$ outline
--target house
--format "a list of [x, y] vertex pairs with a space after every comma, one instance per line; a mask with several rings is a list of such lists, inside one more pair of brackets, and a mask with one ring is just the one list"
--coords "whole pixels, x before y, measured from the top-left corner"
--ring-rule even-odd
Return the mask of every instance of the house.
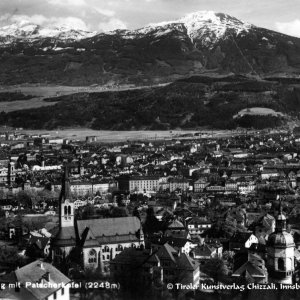
[[233, 272], [232, 277], [237, 278], [242, 278], [246, 280], [247, 282], [264, 284], [268, 283], [268, 272], [263, 259], [259, 256], [251, 254], [248, 254], [248, 259], [245, 263], [240, 266]]
[[169, 184], [169, 188], [170, 192], [172, 192], [178, 189], [182, 190], [180, 191], [185, 191], [189, 190], [189, 181], [187, 179], [181, 178], [170, 178], [168, 182]]
[[163, 281], [163, 274], [160, 260], [155, 252], [147, 249], [133, 248], [127, 248], [116, 256], [110, 263], [110, 268], [112, 277], [117, 281], [122, 282], [134, 279], [128, 275], [133, 273], [134, 271], [134, 275], [138, 275], [142, 282], [147, 283], [152, 283], [155, 279], [159, 279], [159, 281]]
[[208, 218], [193, 217], [187, 220], [187, 227], [189, 232], [191, 236], [192, 237], [196, 235], [200, 235], [201, 234], [205, 231], [211, 228], [212, 224], [211, 222], [206, 219]]
[[134, 176], [129, 179], [129, 191], [132, 192], [138, 192], [142, 193], [147, 192], [154, 192], [158, 191], [159, 187], [159, 177], [155, 176]]
[[175, 250], [181, 253], [186, 253], [188, 256], [190, 252], [191, 251], [193, 242], [189, 238], [189, 236], [186, 237], [188, 238], [182, 237], [164, 236], [156, 239], [155, 238], [151, 240], [151, 248], [157, 248], [158, 245], [163, 245], [166, 243], [167, 243], [172, 246]]
[[275, 219], [272, 215], [268, 214], [263, 214], [265, 215], [260, 216], [257, 220], [252, 223], [251, 223], [250, 227], [253, 231], [257, 238], [258, 238], [259, 242], [265, 244], [266, 238], [267, 240], [268, 235], [275, 231]]
[[169, 236], [178, 237], [187, 238], [189, 234], [187, 229], [186, 228], [179, 220], [176, 219], [172, 221], [173, 222], [169, 224], [167, 229], [165, 232], [165, 236]]
[[262, 171], [261, 174], [261, 178], [262, 180], [267, 179], [268, 179], [272, 178], [277, 177], [279, 176], [279, 172], [277, 170], [273, 169], [266, 169]]
[[205, 178], [201, 178], [194, 182], [194, 191], [195, 193], [202, 192], [209, 184], [208, 179], [204, 177]]
[[[35, 300], [70, 300], [70, 295], [69, 291], [71, 280], [63, 274], [51, 264], [38, 260], [33, 262], [8, 274], [4, 275], [0, 277], [0, 283], [5, 284], [6, 288], [4, 290], [0, 290], [0, 299]], [[8, 288], [9, 284], [16, 284], [12, 288]]]
[[213, 258], [221, 258], [222, 256], [222, 249], [221, 245], [215, 244], [217, 245], [203, 243], [202, 245], [199, 245], [193, 249], [191, 253], [194, 259], [198, 261], [201, 264], [203, 264], [209, 260]]
[[50, 253], [50, 237], [48, 237], [36, 232], [30, 232], [28, 242], [26, 247], [26, 251], [27, 255], [38, 257], [48, 257]]
[[172, 246], [167, 243], [163, 244], [165, 245], [160, 245], [152, 248], [152, 251], [156, 253], [156, 255], [159, 259], [163, 270], [163, 278], [164, 282], [176, 282], [184, 284], [189, 284], [196, 285], [199, 283], [200, 275], [199, 263], [190, 257], [185, 253], [177, 252]]
[[251, 232], [237, 232], [230, 238], [229, 243], [229, 249], [235, 251], [244, 250], [250, 248], [250, 247], [253, 243], [257, 244], [258, 242], [258, 240], [256, 236]]
[[225, 191], [237, 191], [238, 188], [237, 183], [235, 180], [231, 179], [230, 179], [226, 181], [225, 184]]

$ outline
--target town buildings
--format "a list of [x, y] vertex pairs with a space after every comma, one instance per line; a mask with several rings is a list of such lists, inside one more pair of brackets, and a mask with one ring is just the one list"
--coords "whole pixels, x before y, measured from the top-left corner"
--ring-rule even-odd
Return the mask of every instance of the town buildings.
[[[13, 140], [5, 140], [6, 146], [0, 147], [0, 202], [3, 224], [0, 233], [0, 243], [22, 245], [14, 253], [34, 255], [31, 259], [42, 259], [52, 264], [72, 280], [79, 274], [93, 270], [112, 280], [117, 277], [123, 285], [134, 283], [125, 274], [139, 274], [140, 283], [162, 292], [164, 283], [198, 284], [205, 281], [232, 282], [277, 283], [290, 284], [299, 282], [300, 244], [300, 198], [299, 194], [300, 178], [300, 143], [289, 133], [269, 133], [265, 132], [217, 138], [198, 135], [158, 141], [126, 142], [110, 145], [89, 139], [87, 143], [57, 138], [43, 137], [27, 138], [22, 147], [10, 146]], [[8, 257], [0, 254], [0, 270], [9, 274], [16, 269], [16, 262], [11, 261]], [[49, 236], [41, 233], [50, 232]]]

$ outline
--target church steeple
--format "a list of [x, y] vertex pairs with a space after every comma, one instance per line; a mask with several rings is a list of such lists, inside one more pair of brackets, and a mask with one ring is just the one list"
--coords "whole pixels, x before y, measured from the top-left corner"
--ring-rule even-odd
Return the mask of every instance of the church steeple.
[[280, 198], [279, 208], [279, 212], [277, 217], [276, 218], [276, 225], [275, 232], [281, 232], [286, 231], [286, 218], [283, 213], [282, 205], [282, 201]]
[[[280, 200], [279, 206], [279, 210], [278, 214], [276, 218], [276, 225], [275, 232], [271, 233], [268, 238], [267, 243], [267, 266], [269, 273], [269, 281], [271, 282], [287, 284], [292, 284], [293, 276], [295, 270], [295, 266], [294, 257], [295, 246], [294, 239], [292, 235], [286, 231], [286, 218], [283, 213], [282, 208], [282, 201]], [[279, 197], [276, 198], [279, 199]]]
[[9, 186], [13, 186], [12, 185], [15, 180], [15, 167], [14, 163], [11, 158], [10, 156], [9, 158], [8, 168], [7, 177], [7, 183]]
[[74, 205], [72, 202], [72, 197], [70, 187], [70, 182], [68, 172], [68, 168], [66, 164], [64, 167], [64, 171], [62, 179], [62, 185], [60, 194], [59, 199], [59, 223], [60, 227], [65, 227], [74, 226]]
[[64, 202], [67, 199], [71, 200], [70, 183], [68, 167], [67, 165], [64, 165], [64, 170], [62, 180], [62, 185], [60, 194], [59, 198], [59, 202], [60, 204]]

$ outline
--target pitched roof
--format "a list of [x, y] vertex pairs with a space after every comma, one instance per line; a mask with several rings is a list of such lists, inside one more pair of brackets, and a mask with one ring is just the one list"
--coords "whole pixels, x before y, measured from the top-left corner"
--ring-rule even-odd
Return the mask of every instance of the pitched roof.
[[43, 249], [45, 248], [48, 243], [50, 239], [51, 238], [40, 236], [30, 235], [29, 242], [28, 240], [29, 245], [33, 245], [35, 244], [38, 248], [42, 250]]
[[68, 227], [63, 227], [59, 229], [58, 233], [53, 241], [53, 245], [58, 246], [75, 246], [76, 244], [76, 237], [75, 228], [70, 226]]
[[171, 229], [171, 228], [174, 229], [172, 228], [176, 229], [175, 228], [183, 229], [185, 228], [183, 224], [178, 220], [173, 220], [172, 223], [167, 227]]
[[180, 269], [188, 270], [192, 271], [196, 270], [199, 266], [199, 263], [191, 258], [185, 253], [181, 253], [177, 261], [178, 261], [178, 265]]
[[236, 242], [234, 241], [241, 243], [245, 243], [250, 237], [253, 233], [251, 232], [236, 232], [232, 237], [230, 240], [232, 242]]
[[206, 244], [204, 244], [204, 245], [196, 247], [194, 250], [195, 255], [200, 256], [198, 255], [203, 256], [211, 257], [211, 256], [216, 249], [213, 247], [211, 247]]
[[4, 295], [3, 294], [1, 290], [1, 298], [5, 295], [4, 299], [27, 299], [29, 300], [44, 299], [54, 293], [58, 288], [53, 287], [49, 288], [34, 288], [29, 286], [25, 287], [25, 283], [28, 282], [37, 283], [42, 281], [40, 280], [46, 277], [47, 272], [50, 276], [49, 283], [52, 284], [61, 284], [65, 285], [70, 282], [70, 279], [63, 274], [53, 266], [50, 264], [37, 260], [21, 268], [10, 274], [10, 275], [0, 279], [2, 283], [3, 281], [14, 283], [17, 281], [21, 283], [21, 287], [20, 292], [15, 292], [14, 289], [5, 289], [5, 291], [9, 291], [8, 294]]
[[241, 276], [247, 272], [251, 277], [266, 277], [266, 275], [265, 271], [258, 266], [257, 266], [252, 262], [247, 261], [245, 264], [244, 264], [233, 273], [232, 276]]
[[101, 244], [116, 243], [127, 242], [131, 242], [138, 241], [137, 233], [142, 233], [141, 222], [137, 217], [122, 217], [118, 218], [97, 219], [81, 220], [77, 220], [78, 233], [81, 237], [85, 228], [89, 228], [89, 232], [85, 242], [85, 247], [92, 243], [94, 245], [95, 243]]
[[159, 258], [166, 259], [171, 259], [175, 264], [176, 262], [174, 255], [178, 254], [177, 253], [177, 251], [171, 246], [167, 243], [166, 242], [163, 246], [158, 249], [157, 254]]

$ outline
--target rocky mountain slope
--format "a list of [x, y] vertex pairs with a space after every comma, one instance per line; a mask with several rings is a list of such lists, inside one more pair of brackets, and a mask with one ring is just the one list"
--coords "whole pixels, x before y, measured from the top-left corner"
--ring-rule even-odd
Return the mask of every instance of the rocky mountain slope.
[[226, 74], [230, 73], [249, 74], [259, 77], [269, 76], [276, 74], [282, 76], [300, 76], [300, 39], [251, 25], [225, 14], [204, 11], [190, 14], [178, 20], [154, 24], [135, 30], [117, 30], [112, 32], [99, 34], [56, 28], [45, 28], [32, 24], [25, 24], [23, 28], [16, 28], [12, 25], [5, 28], [0, 28], [0, 84], [37, 83], [49, 83], [71, 85], [83, 85], [98, 84], [115, 85], [127, 83], [138, 85], [146, 85], [164, 82], [169, 82], [181, 78], [202, 73], [217, 73]]

